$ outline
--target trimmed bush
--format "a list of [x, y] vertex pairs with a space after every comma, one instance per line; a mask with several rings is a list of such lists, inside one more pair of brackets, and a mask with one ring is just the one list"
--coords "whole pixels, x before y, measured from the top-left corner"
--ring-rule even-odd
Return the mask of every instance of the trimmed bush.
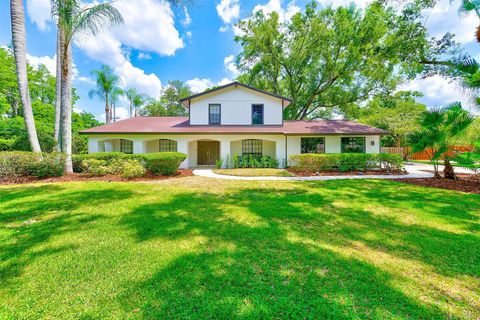
[[50, 177], [56, 177], [64, 175], [65, 155], [62, 153], [43, 153], [43, 160], [37, 160], [33, 165], [31, 175], [41, 178]]
[[174, 175], [178, 169], [181, 163], [186, 159], [186, 155], [182, 153], [176, 152], [160, 152], [158, 153], [151, 153], [136, 155], [144, 164], [147, 170], [149, 170], [152, 174], [157, 175]]
[[98, 153], [84, 154], [80, 154], [72, 155], [73, 168], [74, 172], [80, 173], [84, 171], [83, 170], [82, 161], [89, 159], [104, 160], [109, 163], [114, 160], [125, 159], [130, 158], [136, 155], [132, 155], [119, 152], [96, 152]]
[[20, 151], [8, 151], [6, 152], [0, 152], [0, 179], [15, 179], [22, 176], [31, 176], [35, 165], [40, 158], [39, 155], [32, 152]]
[[0, 151], [9, 151], [13, 150], [13, 146], [15, 142], [15, 140], [11, 139], [4, 139], [0, 138]]
[[114, 172], [114, 166], [108, 164], [106, 160], [92, 159], [86, 159], [82, 161], [82, 168], [84, 173], [88, 175], [95, 176], [103, 176], [109, 174], [113, 174]]
[[295, 169], [315, 172], [333, 170], [337, 170], [343, 172], [356, 170], [361, 171], [384, 168], [388, 171], [397, 171], [403, 169], [403, 160], [400, 155], [392, 154], [374, 154], [352, 153], [343, 153], [341, 154], [303, 154], [290, 156], [289, 161], [289, 166]]
[[146, 172], [146, 170], [142, 164], [137, 160], [124, 160], [123, 164], [122, 175], [123, 178], [127, 179], [144, 176]]

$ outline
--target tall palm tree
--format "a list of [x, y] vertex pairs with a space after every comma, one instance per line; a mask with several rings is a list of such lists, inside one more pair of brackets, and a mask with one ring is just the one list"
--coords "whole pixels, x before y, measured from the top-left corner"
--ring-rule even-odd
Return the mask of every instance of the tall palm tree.
[[102, 65], [101, 70], [93, 70], [91, 75], [95, 75], [96, 79], [96, 89], [89, 92], [89, 97], [92, 98], [96, 96], [105, 102], [105, 106], [106, 122], [108, 124], [112, 122], [113, 117], [111, 107], [112, 101], [112, 97], [114, 93], [114, 89], [116, 88], [119, 81], [119, 76], [115, 75], [113, 71], [110, 67], [106, 65]]
[[137, 90], [135, 88], [131, 88], [127, 90], [126, 90], [125, 94], [129, 102], [129, 117], [132, 118], [133, 116], [133, 109], [134, 101], [136, 97], [138, 94]]
[[54, 136], [54, 141], [55, 143], [54, 148], [58, 151], [62, 151], [61, 138], [61, 98], [60, 100], [61, 94], [61, 73], [62, 49], [61, 51], [62, 46], [62, 42], [63, 36], [59, 27], [57, 34], [56, 55], [56, 85], [55, 108], [55, 113]]
[[453, 139], [461, 135], [470, 126], [474, 119], [471, 114], [464, 110], [459, 102], [455, 102], [443, 108], [428, 110], [423, 113], [419, 122], [422, 128], [414, 132], [408, 136], [408, 140], [413, 152], [426, 152], [431, 161], [433, 162], [435, 174], [435, 178], [440, 178], [438, 166], [440, 160], [443, 160], [445, 166], [444, 171], [445, 178], [450, 179], [456, 179], [453, 167], [450, 162], [454, 156], [453, 143]]
[[144, 94], [138, 94], [134, 97], [133, 101], [134, 111], [134, 115], [135, 117], [139, 115], [140, 115], [140, 110], [144, 105], [153, 99]]
[[125, 94], [123, 90], [121, 88], [117, 87], [113, 88], [111, 96], [111, 102], [113, 113], [113, 122], [116, 122], [116, 106], [119, 99], [119, 98]]
[[23, 107], [23, 114], [31, 150], [40, 154], [41, 150], [36, 130], [33, 113], [28, 85], [26, 52], [26, 41], [25, 20], [23, 2], [22, 0], [11, 0], [10, 3], [13, 51], [16, 64], [17, 81], [21, 100]]
[[72, 161], [72, 137], [71, 133], [72, 109], [71, 101], [72, 77], [72, 42], [74, 37], [80, 34], [94, 35], [98, 33], [100, 29], [108, 25], [115, 25], [123, 23], [123, 19], [118, 10], [109, 3], [93, 4], [82, 6], [82, 2], [78, 0], [51, 0], [52, 14], [56, 19], [61, 37], [61, 79], [60, 94], [61, 98], [62, 150], [66, 155], [65, 167], [65, 171], [69, 173], [73, 172]]

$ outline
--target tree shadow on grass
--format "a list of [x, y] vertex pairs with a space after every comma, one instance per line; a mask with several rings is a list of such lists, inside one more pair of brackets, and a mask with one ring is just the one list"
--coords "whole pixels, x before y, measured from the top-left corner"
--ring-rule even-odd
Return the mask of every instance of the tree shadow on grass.
[[75, 190], [58, 185], [46, 185], [17, 188], [2, 188], [0, 195], [0, 225], [11, 235], [0, 243], [0, 283], [21, 275], [22, 270], [36, 259], [42, 256], [57, 254], [62, 251], [75, 249], [75, 245], [67, 244], [55, 247], [42, 247], [54, 236], [59, 236], [63, 233], [82, 230], [91, 227], [90, 222], [106, 218], [100, 214], [93, 214], [91, 209], [97, 207], [104, 202], [124, 199], [131, 196], [131, 192], [109, 188], [91, 186], [87, 188]]
[[[475, 236], [455, 234], [427, 227], [404, 225], [392, 218], [379, 216], [358, 208], [336, 207], [333, 203], [343, 197], [348, 201], [356, 189], [350, 183], [330, 188], [329, 184], [310, 184], [291, 189], [242, 189], [226, 194], [184, 192], [155, 203], [143, 204], [124, 217], [123, 223], [134, 230], [138, 241], [188, 239], [200, 236], [206, 239], [194, 252], [183, 254], [151, 278], [141, 283], [128, 283], [123, 286], [128, 288], [120, 298], [126, 312], [138, 309], [136, 315], [145, 318], [331, 318], [339, 319], [400, 317], [405, 318], [443, 318], [447, 316], [438, 307], [412, 299], [391, 285], [393, 275], [366, 261], [342, 255], [323, 246], [348, 247], [355, 241], [361, 241], [374, 248], [388, 251], [391, 255], [415, 259], [451, 276], [475, 275], [473, 262], [480, 263]], [[468, 258], [459, 256], [455, 262], [444, 256], [445, 250], [450, 253], [461, 248], [475, 251], [475, 255]], [[380, 193], [377, 198], [369, 194], [370, 201], [383, 202], [385, 194]], [[462, 203], [462, 194], [450, 199]], [[392, 237], [398, 239], [398, 243], [385, 241]], [[295, 241], [295, 235], [301, 235], [301, 241]], [[463, 201], [470, 211], [471, 203]], [[377, 238], [369, 236], [373, 231]], [[325, 188], [320, 193], [317, 188]], [[444, 210], [440, 205], [436, 210]]]

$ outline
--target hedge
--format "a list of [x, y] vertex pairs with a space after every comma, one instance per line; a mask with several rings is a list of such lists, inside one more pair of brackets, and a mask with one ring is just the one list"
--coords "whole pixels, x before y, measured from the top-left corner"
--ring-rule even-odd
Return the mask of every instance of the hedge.
[[31, 152], [23, 151], [9, 151], [5, 152], [0, 152], [0, 179], [15, 179], [22, 176], [29, 176], [46, 177], [59, 176], [63, 175], [64, 169], [64, 155], [60, 153], [42, 153], [42, 155]]
[[182, 153], [176, 152], [161, 152], [157, 153], [151, 153], [135, 155], [139, 158], [144, 161], [145, 168], [155, 175], [171, 175], [175, 174], [179, 167], [182, 162], [186, 159], [186, 155]]
[[[164, 152], [141, 154], [126, 154], [119, 152], [100, 152], [91, 154], [73, 155], [73, 167], [75, 172], [85, 172], [85, 166], [83, 164], [85, 160], [92, 160], [90, 159], [105, 161], [101, 163], [94, 163], [93, 167], [109, 166], [113, 163], [117, 162], [117, 166], [123, 166], [123, 162], [130, 160], [136, 160], [147, 169], [147, 170], [156, 175], [171, 175], [175, 174], [181, 164], [186, 158], [185, 154], [177, 152]], [[100, 172], [103, 170], [112, 173], [115, 169], [98, 168]], [[96, 169], [90, 169], [90, 171], [95, 170]], [[135, 170], [138, 172], [141, 170]], [[95, 175], [98, 175], [98, 171]]]
[[350, 171], [357, 170], [361, 171], [384, 168], [388, 171], [398, 171], [403, 169], [404, 163], [401, 155], [395, 154], [374, 154], [352, 153], [342, 153], [340, 154], [308, 154], [292, 155], [289, 159], [289, 166], [294, 169], [301, 170], [305, 170], [315, 172], [332, 170], [345, 171]]

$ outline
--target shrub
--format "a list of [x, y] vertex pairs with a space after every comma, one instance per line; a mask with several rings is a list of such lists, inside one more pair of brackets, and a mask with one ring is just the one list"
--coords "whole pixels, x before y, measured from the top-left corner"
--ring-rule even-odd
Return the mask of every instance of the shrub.
[[65, 155], [62, 153], [44, 153], [42, 159], [36, 161], [33, 165], [32, 163], [32, 168], [31, 175], [41, 178], [48, 177], [55, 177], [62, 176], [64, 172], [65, 159]]
[[389, 171], [393, 170], [397, 171], [403, 169], [403, 160], [400, 155], [392, 154], [374, 154], [344, 153], [342, 154], [303, 154], [290, 156], [289, 161], [289, 166], [299, 170], [305, 170], [315, 172], [329, 170], [338, 170], [342, 172], [347, 171], [358, 170], [362, 171], [383, 168]]
[[276, 168], [278, 167], [278, 161], [268, 156], [256, 157], [252, 155], [245, 155], [239, 156], [234, 154], [232, 158], [232, 163], [234, 168]]
[[221, 159], [217, 160], [216, 159], [215, 165], [217, 169], [220, 169], [222, 167], [222, 163], [223, 163]]
[[114, 160], [130, 158], [135, 155], [126, 154], [119, 152], [96, 152], [98, 153], [84, 154], [76, 154], [72, 156], [73, 168], [74, 172], [80, 173], [84, 171], [83, 170], [82, 161], [89, 159], [104, 160], [109, 163]]
[[152, 174], [159, 175], [174, 175], [178, 169], [181, 163], [186, 159], [186, 155], [182, 153], [176, 152], [161, 152], [157, 153], [151, 153], [135, 155], [144, 162], [146, 169], [150, 171]]
[[106, 160], [92, 159], [87, 159], [82, 161], [82, 164], [83, 172], [89, 175], [94, 176], [102, 176], [113, 173], [113, 166], [108, 164]]
[[0, 151], [9, 151], [13, 150], [13, 145], [15, 142], [15, 140], [11, 139], [4, 139], [0, 138]]
[[146, 172], [146, 170], [142, 164], [137, 160], [124, 160], [123, 162], [122, 173], [122, 177], [126, 179], [127, 179], [144, 176]]
[[0, 179], [15, 179], [22, 176], [30, 176], [34, 169], [34, 165], [40, 160], [39, 155], [32, 152], [20, 151], [9, 151], [5, 152], [0, 152]]

